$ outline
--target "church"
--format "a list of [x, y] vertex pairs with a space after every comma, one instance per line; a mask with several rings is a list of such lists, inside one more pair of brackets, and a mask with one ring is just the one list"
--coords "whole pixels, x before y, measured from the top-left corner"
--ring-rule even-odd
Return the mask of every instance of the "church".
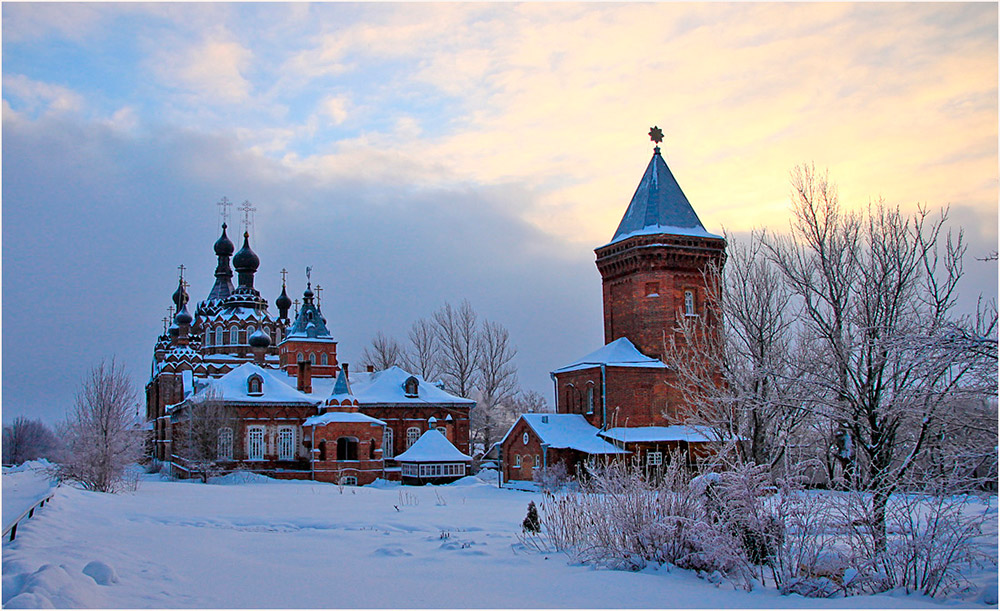
[[717, 305], [706, 297], [712, 292], [710, 269], [720, 269], [725, 262], [726, 240], [706, 230], [660, 153], [661, 131], [655, 126], [649, 134], [655, 144], [653, 155], [610, 242], [595, 249], [597, 266], [602, 278], [604, 346], [551, 372], [556, 392], [556, 414], [522, 414], [500, 443], [501, 470], [504, 481], [530, 481], [538, 471], [563, 462], [571, 475], [580, 462], [596, 456], [635, 456], [644, 466], [659, 467], [676, 451], [693, 467], [717, 443], [709, 431], [686, 423], [691, 407], [676, 386], [675, 375], [662, 360], [672, 339], [681, 340], [678, 322], [682, 317], [700, 317], [709, 330], [722, 324]]
[[[260, 260], [249, 244], [249, 233], [244, 231], [242, 247], [237, 252], [224, 224], [213, 251], [217, 258], [214, 285], [191, 315], [183, 269], [172, 299], [172, 323], [156, 340], [146, 394], [146, 421], [150, 437], [149, 456], [179, 478], [205, 473], [207, 464], [216, 474], [241, 469], [274, 477], [362, 485], [381, 479], [420, 483], [464, 476], [469, 466], [469, 415], [476, 402], [447, 393], [442, 387], [396, 367], [381, 371], [354, 371], [338, 361], [337, 346], [313, 289], [307, 268], [307, 285], [293, 313], [283, 274], [282, 291], [275, 301], [277, 316], [271, 315], [267, 301], [253, 285]], [[434, 432], [430, 442], [420, 443], [418, 467], [404, 456], [428, 432]], [[419, 477], [401, 477], [415, 469]]]

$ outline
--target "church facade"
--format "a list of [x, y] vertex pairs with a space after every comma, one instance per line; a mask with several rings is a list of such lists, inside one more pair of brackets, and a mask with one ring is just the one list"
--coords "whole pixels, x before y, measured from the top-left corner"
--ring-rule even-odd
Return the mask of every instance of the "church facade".
[[454, 452], [442, 452], [452, 466], [454, 453], [469, 453], [469, 413], [476, 402], [449, 394], [439, 386], [395, 367], [382, 371], [353, 372], [337, 358], [337, 345], [308, 281], [300, 306], [289, 316], [292, 303], [283, 280], [281, 294], [276, 298], [277, 317], [270, 313], [268, 303], [253, 284], [260, 261], [249, 245], [249, 234], [244, 231], [242, 248], [236, 252], [224, 222], [221, 235], [213, 247], [217, 262], [214, 285], [191, 315], [186, 284], [182, 275], [173, 296], [173, 323], [156, 340], [146, 394], [146, 420], [150, 437], [149, 456], [182, 478], [206, 472], [208, 464], [215, 473], [241, 469], [283, 478], [366, 485], [378, 478], [399, 479], [401, 468], [395, 457], [409, 449], [429, 429], [440, 433]]
[[[724, 237], [707, 232], [666, 163], [658, 145], [610, 242], [595, 249], [596, 263], [602, 279], [604, 346], [552, 372], [556, 395], [556, 413], [522, 415], [501, 442], [501, 468], [505, 480], [531, 480], [537, 471], [562, 461], [572, 473], [574, 466], [586, 457], [624, 453], [637, 455], [642, 464], [657, 468], [675, 451], [680, 451], [692, 464], [715, 443], [709, 431], [686, 424], [692, 408], [676, 385], [675, 375], [662, 360], [672, 342], [682, 342], [678, 323], [685, 317], [699, 317], [710, 330], [719, 326], [721, 314], [709, 296], [715, 288], [708, 285], [716, 276], [708, 272], [724, 266], [726, 243]], [[659, 129], [653, 128], [650, 134], [658, 144]]]

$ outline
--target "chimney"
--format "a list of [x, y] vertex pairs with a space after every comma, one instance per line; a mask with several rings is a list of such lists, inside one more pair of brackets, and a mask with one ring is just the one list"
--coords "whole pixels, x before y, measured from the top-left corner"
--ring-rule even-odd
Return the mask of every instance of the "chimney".
[[372, 373], [376, 370], [375, 369], [373, 365], [368, 365], [367, 367], [367, 371], [368, 373]]
[[312, 393], [311, 378], [311, 361], [305, 360], [298, 362], [297, 389], [298, 390], [305, 393]]

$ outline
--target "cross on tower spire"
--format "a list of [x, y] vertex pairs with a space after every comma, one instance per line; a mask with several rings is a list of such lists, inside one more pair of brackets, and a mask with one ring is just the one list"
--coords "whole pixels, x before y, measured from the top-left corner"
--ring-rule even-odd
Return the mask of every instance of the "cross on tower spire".
[[179, 277], [183, 282], [184, 274], [184, 270], [187, 268], [182, 264], [178, 266], [178, 268], [180, 273]]
[[220, 218], [220, 224], [228, 224], [230, 216], [230, 212], [229, 208], [233, 206], [233, 202], [229, 201], [227, 197], [222, 197], [222, 199], [216, 204], [219, 208]]
[[253, 236], [254, 220], [254, 214], [257, 210], [257, 208], [253, 206], [247, 199], [239, 208], [243, 213], [243, 223], [244, 231]]
[[316, 295], [317, 302], [317, 306], [321, 306], [321, 294], [323, 289], [322, 289], [321, 285], [317, 284], [317, 287], [315, 291]]
[[287, 270], [284, 268], [280, 271], [282, 278], [282, 283], [283, 287], [285, 286], [286, 282]]

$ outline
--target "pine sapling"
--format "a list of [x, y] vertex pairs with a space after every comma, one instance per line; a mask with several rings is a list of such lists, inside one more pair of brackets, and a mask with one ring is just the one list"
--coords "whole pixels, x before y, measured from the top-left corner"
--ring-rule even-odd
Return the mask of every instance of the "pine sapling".
[[537, 534], [540, 532], [540, 520], [537, 509], [534, 502], [532, 500], [527, 507], [527, 514], [522, 523], [522, 532]]

